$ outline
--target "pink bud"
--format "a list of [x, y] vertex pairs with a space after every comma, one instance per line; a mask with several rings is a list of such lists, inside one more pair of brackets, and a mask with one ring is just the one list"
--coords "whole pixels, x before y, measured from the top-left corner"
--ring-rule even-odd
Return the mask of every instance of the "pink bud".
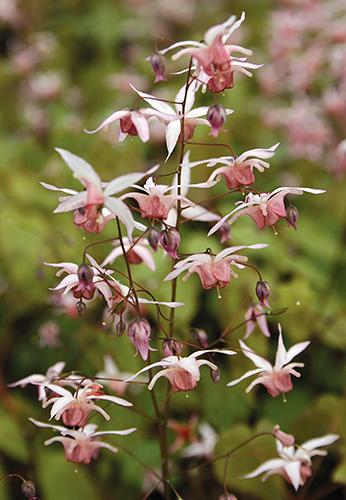
[[162, 346], [163, 352], [165, 357], [172, 356], [180, 356], [183, 350], [183, 346], [182, 342], [177, 341], [173, 339], [165, 339], [162, 344]]
[[153, 70], [155, 74], [155, 83], [162, 81], [166, 81], [167, 80], [165, 76], [165, 58], [160, 54], [157, 53], [152, 55], [149, 59], [150, 62]]
[[154, 251], [156, 252], [158, 247], [160, 236], [160, 232], [154, 227], [150, 227], [149, 231], [148, 232], [148, 240], [149, 244]]
[[297, 225], [299, 218], [299, 212], [297, 208], [295, 206], [291, 205], [286, 210], [286, 219], [289, 224], [296, 230], [297, 229]]
[[94, 272], [91, 267], [85, 264], [82, 264], [78, 267], [77, 274], [79, 280], [79, 284], [72, 289], [73, 294], [75, 298], [84, 298], [88, 300], [94, 296], [95, 291], [95, 287], [93, 281]]
[[33, 482], [29, 480], [25, 480], [22, 482], [21, 491], [24, 496], [30, 500], [35, 500], [37, 499], [36, 494], [36, 490], [35, 486]]
[[212, 379], [214, 383], [219, 383], [220, 379], [220, 371], [218, 367], [216, 370], [211, 370], [210, 373], [211, 379]]
[[295, 439], [293, 435], [289, 434], [286, 433], [280, 430], [280, 426], [279, 425], [275, 425], [273, 429], [273, 434], [275, 438], [279, 440], [284, 447], [289, 447], [294, 445], [295, 443]]
[[116, 332], [118, 337], [121, 337], [124, 333], [126, 329], [126, 325], [123, 321], [121, 317], [120, 319], [116, 325], [115, 328]]
[[178, 257], [177, 250], [179, 246], [180, 242], [180, 236], [178, 232], [178, 231], [173, 228], [169, 229], [166, 229], [161, 232], [160, 237], [160, 244], [167, 254], [171, 256], [172, 258], [177, 259]]
[[78, 315], [81, 316], [86, 313], [86, 306], [82, 299], [81, 299], [76, 303], [76, 307]]
[[208, 337], [206, 332], [202, 329], [195, 328], [193, 332], [193, 335], [196, 340], [200, 345], [201, 347], [206, 348], [208, 347], [209, 343]]
[[128, 329], [127, 334], [130, 340], [136, 349], [137, 353], [139, 353], [143, 360], [147, 360], [149, 351], [149, 341], [150, 337], [151, 329], [150, 325], [148, 321], [144, 319], [138, 319], [140, 320], [135, 320], [129, 325]]
[[212, 127], [211, 134], [214, 137], [218, 137], [219, 132], [221, 127], [224, 125], [226, 117], [226, 112], [223, 106], [219, 105], [220, 104], [217, 104], [210, 106], [207, 112], [207, 119]]
[[270, 307], [268, 302], [268, 298], [270, 294], [270, 290], [269, 286], [267, 282], [262, 280], [257, 282], [256, 287], [256, 294], [258, 298], [261, 305], [268, 308]]

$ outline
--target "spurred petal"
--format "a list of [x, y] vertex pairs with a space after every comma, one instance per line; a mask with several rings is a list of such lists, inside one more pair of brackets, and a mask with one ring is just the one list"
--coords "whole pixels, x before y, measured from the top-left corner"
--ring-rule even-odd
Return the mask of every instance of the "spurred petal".
[[281, 459], [272, 459], [265, 462], [253, 471], [250, 473], [242, 477], [245, 478], [253, 478], [263, 473], [264, 472], [277, 470], [281, 468], [287, 463], [285, 460]]
[[118, 199], [109, 197], [105, 197], [105, 205], [114, 215], [118, 217], [120, 221], [124, 224], [127, 230], [128, 236], [131, 240], [132, 233], [134, 229], [134, 221], [130, 210], [125, 203]]
[[129, 110], [124, 109], [126, 110], [120, 110], [113, 113], [102, 122], [96, 129], [92, 130], [83, 129], [85, 130], [83, 131], [89, 134], [93, 134], [108, 126], [114, 122], [129, 114]]
[[296, 491], [298, 490], [301, 482], [301, 473], [300, 475], [301, 462], [299, 461], [291, 461], [284, 466], [285, 471], [290, 479], [291, 482], [293, 486]]
[[94, 185], [101, 189], [101, 181], [98, 175], [90, 164], [80, 157], [64, 149], [58, 148], [54, 148], [61, 156], [70, 169], [72, 170], [76, 178], [84, 183], [89, 182]]

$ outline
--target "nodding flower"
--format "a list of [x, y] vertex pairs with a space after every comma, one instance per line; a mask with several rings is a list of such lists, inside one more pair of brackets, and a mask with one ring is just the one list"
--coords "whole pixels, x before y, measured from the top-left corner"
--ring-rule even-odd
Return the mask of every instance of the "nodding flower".
[[148, 386], [148, 390], [152, 390], [156, 382], [159, 378], [164, 377], [168, 379], [173, 392], [188, 391], [195, 389], [200, 379], [200, 367], [206, 365], [212, 370], [217, 370], [218, 368], [215, 364], [208, 360], [203, 359], [201, 360], [196, 359], [204, 354], [214, 352], [229, 355], [233, 355], [237, 353], [231, 350], [219, 349], [207, 349], [203, 350], [197, 351], [186, 357], [175, 356], [175, 355], [165, 357], [160, 361], [149, 365], [140, 370], [132, 377], [125, 381], [131, 381], [139, 375], [146, 371], [156, 367], [162, 367], [163, 369], [156, 373], [151, 380]]

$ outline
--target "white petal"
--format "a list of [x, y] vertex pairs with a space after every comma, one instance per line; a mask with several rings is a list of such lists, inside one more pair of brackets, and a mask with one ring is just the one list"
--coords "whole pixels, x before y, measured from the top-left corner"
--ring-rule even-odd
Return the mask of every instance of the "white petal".
[[281, 329], [281, 327], [279, 324], [279, 332], [278, 345], [276, 353], [275, 364], [275, 368], [280, 368], [286, 364], [287, 363], [286, 358], [287, 360], [287, 352], [284, 345], [283, 340]]
[[215, 256], [215, 261], [217, 261], [221, 260], [227, 256], [236, 252], [243, 249], [260, 249], [265, 248], [269, 245], [267, 244], [253, 244], [255, 245], [251, 245], [247, 246], [248, 245], [236, 246], [227, 248], [218, 253], [216, 257]]
[[127, 429], [122, 430], [106, 431], [101, 431], [93, 433], [93, 437], [104, 435], [128, 435], [136, 431], [138, 429], [136, 428], [129, 428]]
[[271, 470], [275, 470], [279, 469], [284, 466], [287, 462], [285, 460], [281, 459], [272, 459], [265, 462], [252, 472], [242, 477], [245, 478], [253, 478], [263, 473]]
[[311, 451], [315, 449], [320, 447], [329, 445], [333, 443], [337, 440], [338, 440], [340, 436], [335, 434], [328, 434], [322, 437], [312, 439], [305, 442], [300, 446], [307, 451]]
[[129, 110], [120, 110], [113, 113], [104, 120], [96, 129], [92, 130], [88, 130], [84, 129], [85, 132], [89, 134], [93, 134], [108, 126], [114, 122], [120, 119], [129, 114]]
[[288, 363], [295, 357], [307, 348], [310, 343], [310, 341], [306, 341], [306, 342], [297, 343], [289, 349], [288, 350], [286, 356], [286, 363]]
[[83, 182], [87, 181], [101, 189], [101, 181], [98, 175], [90, 164], [80, 157], [64, 149], [58, 148], [54, 148], [61, 156], [70, 169], [73, 171], [75, 177]]
[[145, 172], [139, 172], [128, 174], [123, 175], [116, 178], [108, 183], [104, 191], [105, 196], [113, 195], [122, 191], [135, 184], [145, 177], [150, 175], [156, 171], [159, 167], [159, 165], [155, 165], [155, 166]]
[[173, 120], [167, 125], [166, 130], [166, 143], [168, 155], [167, 155], [166, 160], [166, 162], [172, 153], [178, 141], [181, 130], [181, 124], [180, 120]]
[[93, 399], [109, 401], [119, 405], [129, 407], [134, 405], [130, 402], [122, 398], [116, 396], [106, 395], [101, 395], [93, 398]]
[[128, 236], [131, 240], [132, 233], [134, 229], [134, 221], [130, 210], [125, 203], [118, 199], [107, 196], [105, 199], [105, 205], [114, 215], [118, 217], [121, 222], [125, 225], [127, 230]]
[[59, 188], [55, 186], [44, 182], [40, 182], [41, 185], [45, 188], [52, 191], [56, 191], [65, 193], [71, 195], [77, 194], [77, 191], [71, 189], [63, 188]]
[[160, 112], [169, 115], [175, 115], [175, 113], [173, 109], [168, 103], [161, 101], [156, 97], [150, 94], [142, 92], [138, 90], [131, 84], [130, 83], [130, 87], [142, 98], [155, 109]]
[[276, 144], [269, 148], [261, 148], [249, 150], [243, 153], [237, 158], [237, 162], [241, 163], [242, 162], [248, 158], [251, 157], [263, 159], [268, 159], [274, 156], [275, 152], [278, 147], [280, 143], [276, 143]]
[[291, 461], [284, 466], [285, 471], [290, 479], [293, 486], [296, 491], [298, 490], [301, 482], [301, 477], [300, 472], [301, 462], [299, 461]]
[[272, 365], [265, 359], [259, 355], [257, 354], [251, 349], [241, 340], [239, 342], [242, 349], [243, 354], [247, 357], [259, 368], [266, 370], [272, 371]]
[[258, 368], [253, 370], [248, 371], [238, 378], [233, 380], [226, 385], [228, 386], [233, 386], [237, 384], [243, 380], [250, 377], [263, 371], [263, 369], [262, 368]]
[[61, 202], [56, 208], [53, 213], [59, 213], [71, 211], [79, 208], [84, 206], [86, 202], [87, 198], [87, 193], [88, 192], [84, 191], [68, 197], [65, 197]]

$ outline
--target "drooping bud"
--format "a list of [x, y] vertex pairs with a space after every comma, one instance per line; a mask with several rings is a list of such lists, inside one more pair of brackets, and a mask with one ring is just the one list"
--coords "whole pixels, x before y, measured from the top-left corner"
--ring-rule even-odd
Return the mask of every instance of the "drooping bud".
[[226, 220], [220, 227], [218, 231], [220, 239], [220, 243], [223, 244], [230, 240], [231, 238], [231, 231], [229, 223]]
[[155, 74], [155, 83], [162, 81], [166, 81], [167, 80], [165, 74], [165, 58], [160, 54], [157, 53], [150, 56], [149, 61]]
[[297, 229], [297, 225], [299, 218], [299, 212], [297, 208], [295, 206], [291, 205], [286, 210], [286, 219], [289, 224], [296, 230]]
[[138, 319], [140, 320], [135, 320], [129, 325], [128, 329], [127, 334], [130, 340], [136, 349], [137, 353], [139, 353], [143, 360], [147, 360], [149, 351], [149, 341], [150, 337], [151, 329], [150, 325], [148, 321], [144, 319]]
[[154, 227], [150, 227], [149, 231], [148, 232], [148, 240], [149, 244], [154, 251], [156, 252], [158, 247], [160, 236], [160, 232]]
[[269, 286], [267, 282], [261, 280], [256, 283], [256, 294], [258, 298], [261, 305], [268, 308], [270, 307], [269, 304], [268, 299], [270, 294], [270, 290]]
[[86, 313], [86, 306], [82, 299], [81, 299], [76, 303], [76, 307], [78, 315], [81, 316]]
[[214, 383], [219, 383], [220, 379], [220, 371], [218, 367], [216, 370], [211, 370], [210, 373], [211, 378]]
[[165, 339], [162, 344], [162, 346], [164, 357], [173, 356], [180, 356], [183, 350], [183, 343], [175, 340], [173, 339]]
[[121, 337], [124, 333], [126, 329], [126, 325], [122, 319], [121, 317], [120, 319], [116, 325], [115, 328], [116, 333], [118, 337]]
[[275, 425], [273, 429], [273, 434], [277, 440], [279, 440], [284, 447], [289, 447], [294, 445], [295, 443], [295, 439], [293, 435], [289, 434], [286, 433], [280, 430], [280, 426], [279, 425]]
[[29, 480], [25, 480], [22, 482], [21, 491], [24, 496], [30, 500], [36, 500], [36, 490], [35, 486], [33, 482]]
[[211, 135], [214, 137], [218, 137], [219, 132], [221, 127], [224, 125], [226, 118], [226, 112], [223, 106], [219, 105], [220, 104], [216, 104], [211, 106], [210, 106], [207, 112], [207, 119], [212, 127], [211, 131]]
[[194, 337], [201, 347], [206, 348], [208, 347], [209, 343], [207, 333], [202, 329], [195, 328], [193, 331], [193, 335]]
[[171, 229], [166, 229], [161, 232], [159, 241], [161, 246], [166, 252], [169, 255], [176, 260], [178, 257], [177, 250], [179, 246], [180, 242], [180, 236], [177, 230], [173, 228], [169, 228]]

